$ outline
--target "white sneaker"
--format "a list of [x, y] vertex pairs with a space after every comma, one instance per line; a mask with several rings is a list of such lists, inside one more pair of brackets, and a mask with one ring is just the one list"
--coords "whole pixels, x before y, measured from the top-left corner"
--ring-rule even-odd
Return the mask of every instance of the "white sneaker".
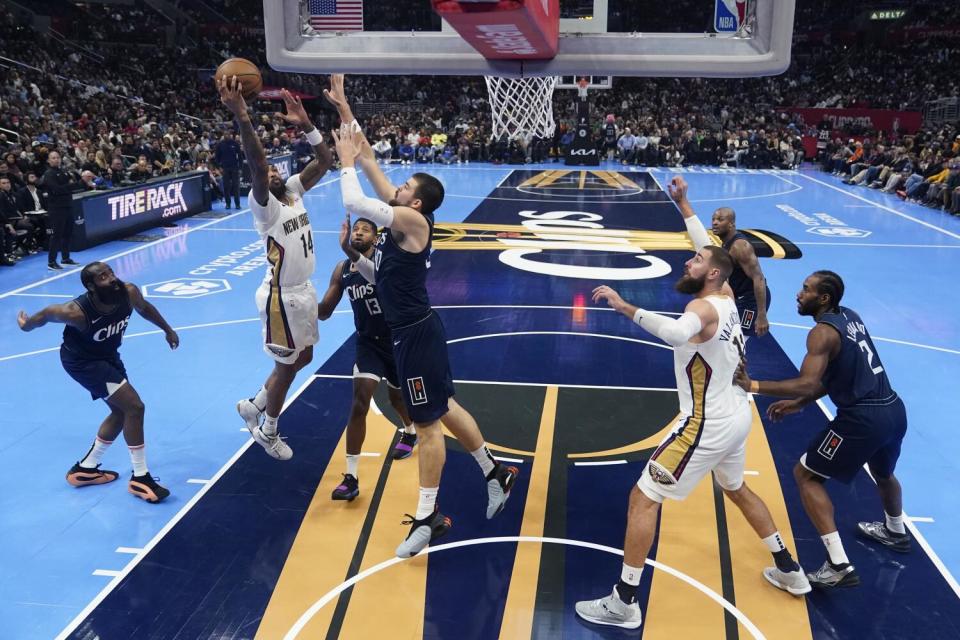
[[630, 629], [636, 629], [642, 625], [642, 615], [637, 601], [629, 605], [622, 601], [616, 593], [616, 586], [610, 596], [601, 599], [576, 602], [575, 612], [583, 619], [593, 623]]
[[763, 575], [772, 585], [793, 595], [798, 596], [811, 592], [812, 588], [807, 577], [801, 569], [797, 571], [788, 572], [784, 572], [775, 567], [768, 567], [763, 570]]
[[278, 434], [271, 436], [263, 432], [262, 427], [259, 426], [250, 430], [253, 439], [264, 448], [268, 455], [279, 460], [288, 460], [292, 458], [293, 453], [291, 448], [280, 438]]
[[236, 405], [239, 415], [244, 421], [246, 428], [252, 433], [262, 422], [263, 413], [257, 407], [251, 399], [242, 399]]

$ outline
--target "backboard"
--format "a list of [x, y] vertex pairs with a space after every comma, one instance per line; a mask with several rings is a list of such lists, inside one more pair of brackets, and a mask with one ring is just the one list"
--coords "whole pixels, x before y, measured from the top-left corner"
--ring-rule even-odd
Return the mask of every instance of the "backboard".
[[[689, 0], [666, 2], [627, 0], [561, 0], [559, 55], [548, 61], [487, 60], [430, 11], [427, 0], [394, 0], [388, 3], [377, 0], [264, 0], [267, 59], [272, 68], [287, 72], [413, 75], [492, 75], [508, 77], [582, 75], [609, 76], [730, 77], [776, 75], [789, 67], [795, 0]], [[330, 12], [351, 12], [346, 18]]]

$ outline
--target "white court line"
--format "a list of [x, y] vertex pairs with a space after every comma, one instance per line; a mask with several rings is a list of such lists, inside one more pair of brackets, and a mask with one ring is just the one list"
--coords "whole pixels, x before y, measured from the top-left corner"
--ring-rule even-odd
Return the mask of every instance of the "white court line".
[[[769, 194], [760, 194], [752, 196], [734, 196], [722, 198], [698, 199], [689, 199], [690, 204], [706, 202], [725, 202], [737, 200], [745, 200], [783, 196], [792, 193], [802, 190], [803, 187], [787, 180], [775, 174], [731, 174], [734, 175], [772, 175], [794, 186], [796, 188], [786, 191]], [[653, 170], [647, 171], [661, 190], [668, 197], [668, 201], [676, 207], [678, 212], [680, 212], [679, 208], [670, 196], [669, 198], [669, 193], [658, 180]], [[691, 175], [725, 175], [722, 173], [707, 173], [697, 174], [695, 173]], [[645, 204], [653, 204], [651, 203], [642, 203]], [[631, 202], [631, 205], [636, 204]]]
[[[562, 388], [595, 389], [608, 390], [647, 391], [655, 391], [676, 392], [677, 388], [663, 388], [593, 385], [567, 384], [547, 382], [522, 382], [455, 379], [455, 384], [474, 384], [535, 387], [556, 386]], [[314, 374], [315, 378], [352, 380], [354, 376], [345, 374]]]
[[377, 415], [383, 416], [382, 410], [379, 407], [375, 399], [376, 398], [371, 397], [370, 402], [370, 407], [376, 416]]
[[874, 205], [843, 205], [844, 208], [874, 208]]
[[905, 516], [905, 518], [911, 522], [931, 523], [935, 522], [934, 518], [930, 517], [925, 517]]
[[[113, 575], [114, 577], [57, 636], [55, 640], [65, 640], [86, 618], [122, 581], [149, 553], [166, 535], [209, 490], [243, 454], [254, 442], [252, 438], [247, 440], [198, 492], [166, 523], [122, 571], [98, 575]], [[281, 415], [300, 394], [315, 380], [315, 376], [309, 376], [296, 391], [287, 398], [281, 410]]]
[[63, 298], [73, 298], [77, 296], [67, 294], [45, 293], [40, 294], [32, 293], [14, 293], [15, 296], [31, 297], [50, 298], [48, 297]]
[[99, 576], [105, 576], [112, 577], [116, 578], [117, 576], [121, 575], [122, 571], [113, 570], [97, 569], [92, 572], [92, 575]]
[[497, 460], [502, 462], [506, 462], [518, 464], [523, 464], [525, 461], [522, 459], [501, 456], [497, 455], [492, 456]]
[[892, 248], [920, 248], [943, 249], [960, 249], [960, 245], [940, 245], [918, 244], [903, 244], [881, 243], [834, 242], [794, 242], [793, 244], [799, 246], [832, 246], [851, 247]]
[[[209, 483], [210, 481], [206, 479], [200, 479], [192, 478], [187, 480], [187, 483], [192, 484], [198, 484], [205, 485]], [[244, 431], [246, 431], [246, 428], [244, 428]]]
[[379, 457], [382, 455], [378, 452], [362, 452], [358, 455], [361, 457]]
[[[417, 557], [448, 550], [484, 544], [503, 543], [519, 543], [558, 544], [597, 550], [623, 557], [623, 550], [593, 543], [569, 539], [532, 536], [504, 536], [464, 540], [425, 548]], [[328, 592], [306, 610], [284, 636], [282, 640], [294, 640], [315, 615], [325, 606], [345, 591], [364, 579], [383, 570], [408, 560], [394, 557], [373, 566], [355, 575]], [[691, 577], [669, 566], [654, 560], [647, 558], [645, 564], [674, 577], [696, 589], [721, 606], [736, 618], [752, 636], [758, 640], [765, 640], [765, 637], [756, 625], [734, 605], [705, 585]]]
[[582, 332], [556, 331], [521, 331], [519, 332], [505, 332], [489, 334], [481, 334], [448, 340], [447, 344], [453, 344], [467, 341], [491, 338], [510, 336], [543, 335], [564, 335], [590, 337], [624, 341], [638, 343], [663, 349], [672, 350], [672, 348], [665, 344], [624, 336], [620, 336]]
[[628, 461], [623, 459], [617, 459], [619, 460], [596, 461], [582, 461], [574, 462], [574, 466], [601, 466], [612, 465], [627, 464]]
[[121, 547], [116, 548], [115, 552], [118, 553], [133, 554], [135, 555], [140, 553], [144, 550], [142, 548], [126, 547]]
[[935, 225], [899, 211], [888, 206], [876, 203], [864, 197], [859, 195], [801, 173], [800, 175], [804, 178], [849, 196], [867, 203], [874, 207], [887, 211], [896, 215], [954, 238], [960, 240], [960, 235], [944, 229]]
[[[251, 209], [247, 208], [193, 227], [185, 227], [182, 231], [130, 249], [97, 260], [103, 262], [115, 259], [135, 252], [144, 250], [166, 241], [206, 228], [250, 211]], [[40, 285], [60, 279], [79, 272], [82, 267], [65, 271], [4, 293], [0, 295], [0, 299], [19, 293]], [[333, 179], [318, 183], [311, 190], [340, 180], [339, 175]]]
[[[936, 553], [917, 527], [913, 523], [913, 519], [904, 511], [901, 512], [906, 526], [910, 531], [914, 538], [926, 553], [928, 557], [944, 578], [947, 583], [960, 599], [960, 585]], [[821, 398], [815, 402], [830, 421], [834, 420], [834, 416], [825, 404]], [[868, 476], [875, 482], [875, 480], [870, 472], [867, 463], [863, 467], [866, 471]]]
[[[872, 340], [908, 346], [930, 350], [953, 354], [960, 355], [960, 350], [956, 350], [947, 348], [928, 345], [912, 342], [874, 336], [870, 336]], [[813, 327], [785, 323], [771, 322], [770, 326], [777, 326], [807, 330], [809, 330]]]
[[743, 474], [749, 476], [759, 476], [761, 472], [754, 470], [744, 470]]

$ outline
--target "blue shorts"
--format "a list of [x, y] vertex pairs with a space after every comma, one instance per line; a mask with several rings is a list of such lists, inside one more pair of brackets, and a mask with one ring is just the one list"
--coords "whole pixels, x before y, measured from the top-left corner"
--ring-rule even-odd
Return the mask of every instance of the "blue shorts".
[[399, 388], [398, 376], [390, 336], [381, 338], [358, 335], [356, 345], [354, 377], [374, 379], [378, 382], [382, 379], [386, 380], [387, 384], [394, 388]]
[[865, 464], [869, 464], [870, 472], [877, 478], [889, 478], [894, 472], [907, 426], [907, 422], [904, 404], [899, 397], [895, 396], [887, 405], [862, 405], [838, 410], [837, 417], [821, 432], [814, 437], [800, 460], [802, 465], [817, 475], [850, 483]]
[[117, 357], [96, 360], [80, 358], [61, 346], [60, 354], [61, 362], [64, 369], [72, 378], [90, 392], [92, 399], [105, 399], [112, 395], [121, 384], [128, 379], [124, 365], [117, 354]]
[[448, 356], [445, 329], [439, 317], [434, 311], [426, 319], [404, 328], [393, 330], [393, 351], [396, 362], [399, 381], [410, 416], [414, 422], [422, 424], [436, 421], [448, 412], [448, 398], [455, 396], [455, 391]]

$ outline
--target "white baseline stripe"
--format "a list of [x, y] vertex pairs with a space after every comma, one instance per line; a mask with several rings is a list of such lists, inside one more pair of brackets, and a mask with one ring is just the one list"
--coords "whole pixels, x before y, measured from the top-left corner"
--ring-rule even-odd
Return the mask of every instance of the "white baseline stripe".
[[73, 298], [77, 296], [66, 294], [44, 293], [17, 293], [12, 295], [27, 297], [32, 297], [47, 298], [51, 297], [60, 298]]
[[960, 245], [940, 245], [918, 244], [900, 244], [878, 243], [835, 242], [793, 242], [798, 246], [827, 246], [850, 247], [890, 248], [918, 248], [941, 249], [960, 249]]
[[627, 460], [620, 459], [618, 460], [598, 461], [594, 461], [574, 462], [574, 466], [601, 466], [612, 465], [627, 464]]
[[116, 553], [137, 554], [142, 552], [143, 550], [142, 548], [124, 547], [118, 547], [115, 551]]
[[379, 457], [382, 455], [378, 452], [362, 452], [358, 455], [361, 457]]
[[494, 454], [493, 457], [499, 461], [520, 464], [524, 463], [524, 460], [516, 458], [506, 457], [501, 456]]
[[187, 480], [187, 483], [192, 484], [199, 484], [204, 485], [209, 483], [210, 481], [206, 479], [200, 479], [192, 478]]
[[799, 175], [808, 180], [812, 181], [866, 203], [874, 207], [884, 210], [921, 225], [935, 230], [954, 238], [960, 240], [960, 235], [944, 229], [935, 225], [901, 212], [888, 206], [876, 203], [859, 195], [801, 173]]
[[910, 516], [912, 517], [906, 517], [910, 522], [933, 523], [935, 522], [934, 518], [930, 517], [916, 517]]
[[[870, 336], [874, 341], [878, 341], [936, 351], [958, 355], [960, 355], [960, 350], [956, 350], [947, 348], [928, 345], [912, 342], [874, 336]], [[809, 330], [813, 327], [786, 323], [770, 322], [771, 326], [778, 326], [798, 329]]]
[[[913, 519], [903, 510], [904, 523], [920, 546], [927, 554], [930, 560], [939, 571], [959, 599], [960, 597], [960, 585], [936, 553], [920, 531], [913, 523]], [[827, 418], [832, 421], [834, 417], [821, 398], [815, 401]], [[864, 468], [871, 479], [875, 481], [869, 470], [868, 465], [864, 464]]]
[[97, 569], [92, 572], [92, 575], [99, 576], [117, 577], [117, 576], [121, 575], [122, 571], [112, 570]]
[[[148, 554], [226, 472], [255, 441], [248, 439], [202, 488], [169, 520], [121, 572], [105, 573], [98, 575], [111, 575], [115, 577], [95, 597], [58, 635], [55, 640], [65, 640], [83, 621], [121, 582]], [[315, 376], [309, 376], [295, 392], [288, 397], [281, 410], [281, 415], [299, 395], [315, 380]]]
[[752, 476], [759, 476], [761, 472], [754, 470], [746, 470], [742, 473], [745, 475]]

